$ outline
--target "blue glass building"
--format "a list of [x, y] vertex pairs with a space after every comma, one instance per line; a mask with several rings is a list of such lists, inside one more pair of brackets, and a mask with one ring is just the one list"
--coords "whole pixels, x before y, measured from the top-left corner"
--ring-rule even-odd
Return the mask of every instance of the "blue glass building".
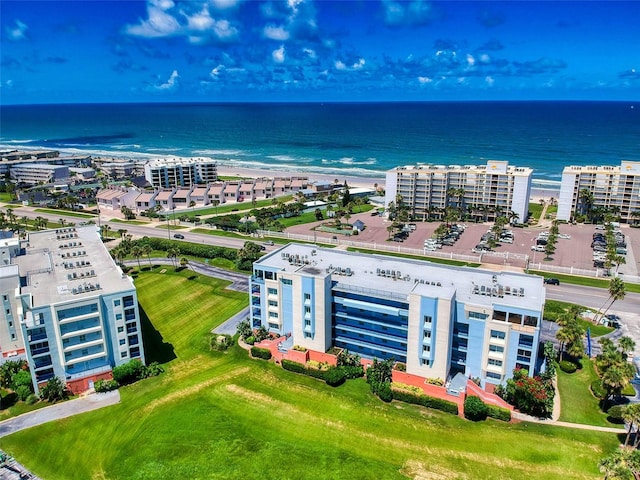
[[407, 372], [427, 378], [449, 379], [458, 373], [495, 385], [510, 377], [514, 368], [521, 367], [535, 373], [545, 292], [541, 277], [505, 271], [497, 272], [435, 264], [429, 262], [347, 252], [307, 245], [290, 244], [263, 257], [254, 264], [250, 290], [251, 320], [254, 329], [264, 325], [269, 331], [291, 337], [285, 345], [299, 345], [322, 353], [332, 347], [344, 348], [365, 358], [392, 359], [406, 364]]

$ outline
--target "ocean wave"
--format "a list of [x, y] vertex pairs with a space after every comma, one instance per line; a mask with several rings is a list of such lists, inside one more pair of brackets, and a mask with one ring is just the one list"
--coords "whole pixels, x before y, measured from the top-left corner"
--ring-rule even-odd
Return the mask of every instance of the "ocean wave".
[[321, 163], [326, 164], [356, 165], [373, 165], [377, 164], [377, 159], [371, 157], [365, 160], [356, 160], [352, 157], [343, 157], [337, 160], [325, 159], [321, 159]]
[[246, 152], [242, 150], [226, 149], [201, 149], [197, 150], [193, 150], [191, 153], [199, 155], [209, 155], [213, 156], [220, 155], [239, 156], [243, 155], [252, 156], [249, 152]]
[[294, 156], [279, 154], [281, 155], [275, 154], [277, 155], [267, 155], [266, 158], [272, 159], [276, 160], [280, 162], [296, 162], [309, 163], [314, 162], [314, 159], [306, 157], [292, 157]]
[[286, 164], [276, 164], [257, 161], [247, 161], [240, 159], [231, 159], [227, 160], [219, 161], [220, 167], [232, 168], [236, 167], [239, 168], [256, 169], [285, 172], [289, 173], [294, 172], [322, 175], [327, 175], [327, 179], [343, 176], [348, 176], [372, 178], [379, 179], [385, 177], [385, 172], [376, 170], [356, 167], [348, 168], [336, 166], [335, 168], [312, 165]]

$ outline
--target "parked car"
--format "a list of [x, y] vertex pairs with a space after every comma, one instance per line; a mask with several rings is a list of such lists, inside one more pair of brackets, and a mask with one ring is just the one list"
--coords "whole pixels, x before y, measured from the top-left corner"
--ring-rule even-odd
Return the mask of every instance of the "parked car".
[[183, 239], [185, 238], [184, 235], [177, 233], [173, 235], [174, 238], [179, 239]]
[[531, 250], [537, 252], [543, 252], [545, 251], [545, 247], [541, 245], [533, 245], [532, 247], [531, 245]]
[[544, 281], [545, 284], [554, 285], [559, 285], [560, 283], [559, 279], [555, 278], [545, 278]]

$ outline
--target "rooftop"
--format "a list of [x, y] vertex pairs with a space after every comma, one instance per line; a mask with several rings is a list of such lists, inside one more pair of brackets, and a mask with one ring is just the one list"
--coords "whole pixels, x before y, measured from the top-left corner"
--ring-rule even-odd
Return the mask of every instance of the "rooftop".
[[27, 278], [27, 285], [22, 288], [22, 293], [32, 293], [34, 306], [53, 304], [85, 297], [90, 297], [100, 294], [107, 294], [134, 288], [132, 282], [115, 263], [100, 239], [95, 225], [89, 225], [84, 227], [64, 228], [29, 233], [27, 240], [22, 242], [27, 254], [15, 257], [14, 262], [18, 266], [20, 275]]
[[454, 298], [465, 303], [489, 307], [496, 303], [537, 311], [542, 310], [545, 299], [545, 291], [541, 277], [506, 271], [497, 272], [465, 267], [458, 267], [381, 255], [368, 255], [318, 247], [311, 245], [290, 244], [266, 255], [256, 262], [256, 266], [275, 271], [294, 273], [322, 278], [329, 274], [338, 283], [335, 288], [342, 288], [354, 291], [372, 291], [388, 296], [407, 299], [410, 292], [430, 297]]

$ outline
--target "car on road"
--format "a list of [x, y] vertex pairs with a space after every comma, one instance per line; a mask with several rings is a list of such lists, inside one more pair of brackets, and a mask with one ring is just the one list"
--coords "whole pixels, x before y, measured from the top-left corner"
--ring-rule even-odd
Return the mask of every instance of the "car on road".
[[177, 233], [173, 235], [174, 238], [179, 239], [183, 239], [185, 238], [184, 235]]
[[544, 281], [545, 284], [554, 285], [559, 285], [560, 283], [559, 279], [555, 278], [545, 278]]
[[274, 244], [274, 242], [269, 240], [262, 243], [265, 245], [268, 246], [273, 246]]

